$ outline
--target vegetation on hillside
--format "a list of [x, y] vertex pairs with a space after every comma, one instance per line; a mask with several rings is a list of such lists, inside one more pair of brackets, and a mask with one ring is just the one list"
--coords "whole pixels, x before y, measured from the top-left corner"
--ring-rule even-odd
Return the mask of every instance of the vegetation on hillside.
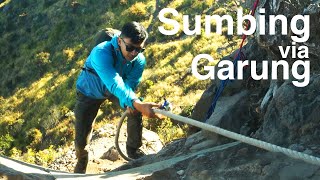
[[[210, 81], [199, 81], [190, 72], [192, 59], [197, 55], [203, 53], [209, 54], [215, 59], [219, 59], [235, 50], [238, 40], [236, 36], [218, 35], [213, 33], [209, 36], [202, 35], [194, 36], [187, 36], [181, 31], [173, 36], [165, 36], [158, 31], [158, 27], [162, 25], [154, 13], [165, 7], [171, 7], [177, 9], [180, 14], [175, 18], [181, 22], [182, 14], [187, 14], [191, 16], [197, 14], [234, 14], [237, 6], [234, 1], [218, 3], [213, 0], [192, 1], [173, 0], [169, 1], [159, 0], [156, 7], [156, 0], [142, 0], [138, 1], [128, 0], [80, 0], [76, 1], [68, 0], [42, 0], [34, 1], [6, 0], [0, 4], [0, 35], [0, 54], [2, 71], [0, 73], [0, 153], [22, 159], [26, 161], [43, 165], [53, 160], [57, 148], [66, 146], [72, 142], [74, 137], [74, 130], [73, 126], [74, 118], [72, 114], [75, 102], [75, 82], [83, 64], [92, 47], [94, 34], [99, 30], [107, 27], [120, 28], [125, 22], [135, 20], [140, 22], [150, 30], [150, 39], [145, 54], [147, 58], [147, 68], [144, 73], [142, 82], [139, 88], [139, 93], [146, 101], [163, 102], [164, 97], [174, 104], [174, 112], [186, 116], [190, 115], [195, 104]], [[145, 126], [158, 132], [162, 139], [167, 142], [175, 138], [184, 136], [184, 127], [167, 119], [161, 121], [156, 119], [145, 121]], [[110, 102], [106, 101], [103, 105], [96, 126], [106, 123], [110, 123], [112, 119], [118, 118], [121, 111], [113, 108]], [[192, 19], [190, 25], [192, 30]]]

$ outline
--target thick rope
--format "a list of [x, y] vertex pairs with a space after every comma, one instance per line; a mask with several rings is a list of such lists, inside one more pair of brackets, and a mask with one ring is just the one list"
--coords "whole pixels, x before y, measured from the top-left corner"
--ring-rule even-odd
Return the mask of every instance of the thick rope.
[[188, 118], [165, 111], [158, 109], [154, 109], [154, 112], [157, 113], [161, 114], [178, 121], [192, 125], [208, 131], [216, 133], [232, 139], [233, 139], [264, 149], [273, 152], [280, 152], [288, 156], [293, 158], [302, 160], [309, 163], [317, 165], [320, 165], [320, 158], [302, 153], [300, 152], [285, 148], [252, 138], [239, 134], [214, 126]]

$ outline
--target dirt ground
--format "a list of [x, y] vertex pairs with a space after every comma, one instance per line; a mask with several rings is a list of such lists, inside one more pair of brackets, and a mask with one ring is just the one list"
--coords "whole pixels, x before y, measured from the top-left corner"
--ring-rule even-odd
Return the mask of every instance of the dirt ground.
[[[129, 161], [124, 160], [115, 149], [115, 142], [116, 126], [111, 124], [106, 125], [93, 131], [93, 134], [91, 142], [88, 147], [89, 153], [89, 161], [87, 169], [87, 174], [95, 174], [104, 173], [110, 171], [119, 167], [127, 163]], [[73, 145], [71, 145], [68, 151], [62, 156], [56, 159], [53, 163], [49, 165], [49, 168], [62, 171], [69, 172], [73, 172], [76, 162], [75, 150]], [[147, 154], [152, 154], [156, 153], [162, 149], [163, 145], [160, 140], [156, 133], [143, 128], [143, 144], [141, 150]], [[126, 140], [127, 136], [126, 129], [126, 124], [124, 124], [121, 129], [119, 137], [119, 145], [123, 153], [126, 154], [125, 149]]]

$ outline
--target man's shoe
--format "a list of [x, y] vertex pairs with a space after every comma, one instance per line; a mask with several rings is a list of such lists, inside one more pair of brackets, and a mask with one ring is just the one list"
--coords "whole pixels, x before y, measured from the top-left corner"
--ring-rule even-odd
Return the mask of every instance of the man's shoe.
[[88, 161], [88, 157], [84, 157], [80, 159], [79, 158], [74, 169], [74, 173], [78, 173], [85, 174], [86, 172]]
[[129, 158], [136, 159], [140, 158], [146, 155], [144, 152], [139, 149], [130, 147], [131, 146], [126, 146], [127, 154]]
[[82, 162], [77, 162], [77, 163], [74, 169], [74, 173], [76, 173], [85, 174], [86, 172], [86, 164], [80, 163]]

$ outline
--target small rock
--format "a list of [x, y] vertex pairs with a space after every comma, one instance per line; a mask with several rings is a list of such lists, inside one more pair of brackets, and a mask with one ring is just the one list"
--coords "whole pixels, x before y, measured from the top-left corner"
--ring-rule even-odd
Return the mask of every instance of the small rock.
[[312, 150], [317, 150], [319, 148], [317, 146], [313, 146], [309, 148]]
[[66, 117], [70, 117], [75, 115], [74, 112], [70, 111], [65, 114]]
[[71, 155], [72, 154], [72, 150], [68, 150], [67, 155]]
[[92, 163], [93, 162], [99, 164], [100, 164], [100, 161], [97, 159], [93, 159]]
[[176, 172], [178, 173], [177, 174], [180, 176], [182, 176], [184, 174], [184, 170], [180, 170]]
[[102, 128], [100, 128], [99, 127], [98, 132], [99, 137], [107, 137], [108, 134], [106, 130]]
[[104, 172], [108, 172], [112, 170], [109, 168], [101, 168], [100, 171]]
[[111, 161], [115, 161], [119, 159], [120, 157], [119, 153], [118, 152], [114, 146], [110, 148], [107, 152], [102, 155], [101, 159], [107, 159]]

